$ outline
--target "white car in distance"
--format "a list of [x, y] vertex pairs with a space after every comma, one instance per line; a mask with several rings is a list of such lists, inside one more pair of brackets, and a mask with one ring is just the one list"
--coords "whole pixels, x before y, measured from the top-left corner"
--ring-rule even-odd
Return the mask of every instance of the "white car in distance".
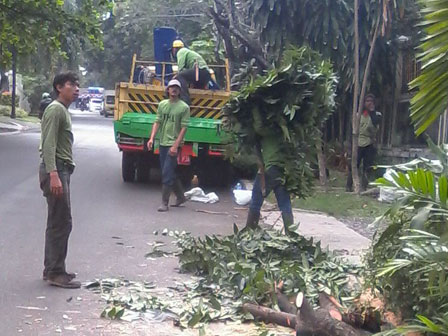
[[94, 98], [90, 100], [89, 105], [89, 111], [92, 112], [99, 112], [101, 115], [104, 108], [104, 103], [102, 99], [96, 98]]

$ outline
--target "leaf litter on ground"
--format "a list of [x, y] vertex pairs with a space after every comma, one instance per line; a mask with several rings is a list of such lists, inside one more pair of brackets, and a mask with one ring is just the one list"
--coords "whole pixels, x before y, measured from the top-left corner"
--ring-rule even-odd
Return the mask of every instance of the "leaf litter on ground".
[[[250, 314], [242, 312], [242, 304], [248, 302], [255, 303], [279, 310], [275, 289], [276, 283], [283, 282], [283, 292], [291, 297], [301, 292], [315, 305], [317, 301], [319, 292], [327, 292], [344, 303], [348, 303], [354, 295], [347, 285], [349, 277], [358, 275], [359, 269], [328, 251], [324, 251], [319, 244], [296, 233], [287, 236], [275, 229], [241, 231], [235, 226], [233, 235], [223, 237], [209, 236], [202, 238], [193, 237], [190, 233], [174, 231], [167, 232], [177, 246], [181, 272], [194, 274], [192, 282], [183, 282], [162, 290], [155, 288], [154, 284], [118, 279], [109, 279], [99, 280], [86, 284], [86, 287], [100, 294], [108, 304], [101, 316], [107, 318], [131, 321], [135, 319], [148, 319], [152, 321], [162, 321], [171, 317], [180, 328], [198, 328], [202, 331], [209, 322], [224, 321], [233, 321], [237, 322], [254, 320]], [[161, 243], [154, 243], [153, 249], [161, 247]]]

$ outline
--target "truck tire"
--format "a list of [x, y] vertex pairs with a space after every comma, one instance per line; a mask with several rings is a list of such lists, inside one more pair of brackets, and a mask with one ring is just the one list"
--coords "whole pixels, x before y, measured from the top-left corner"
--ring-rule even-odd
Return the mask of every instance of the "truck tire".
[[230, 163], [222, 158], [212, 158], [208, 157], [208, 158], [203, 159], [199, 166], [198, 174], [200, 185], [204, 187], [216, 187], [221, 188], [229, 186], [231, 184], [232, 176], [232, 172]]
[[145, 183], [149, 182], [150, 176], [150, 166], [148, 157], [144, 156], [145, 155], [141, 155], [137, 158], [136, 167], [136, 172], [137, 182], [144, 183]]
[[184, 189], [188, 190], [192, 187], [191, 186], [192, 179], [194, 175], [193, 171], [193, 167], [190, 165], [186, 166], [180, 165], [182, 166], [178, 166], [177, 171], [178, 178], [179, 178], [183, 185]]
[[135, 168], [136, 159], [134, 153], [124, 152], [122, 154], [122, 177], [124, 182], [134, 182], [135, 176], [136, 166]]

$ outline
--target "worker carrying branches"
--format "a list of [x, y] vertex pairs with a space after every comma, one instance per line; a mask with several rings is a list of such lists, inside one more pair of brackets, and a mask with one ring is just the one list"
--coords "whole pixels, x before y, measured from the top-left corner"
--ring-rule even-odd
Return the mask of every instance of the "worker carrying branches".
[[177, 78], [181, 84], [181, 91], [180, 98], [189, 105], [191, 104], [188, 88], [190, 84], [193, 84], [194, 88], [205, 89], [208, 83], [211, 79], [210, 71], [203, 57], [196, 52], [186, 48], [181, 40], [174, 40], [172, 47], [172, 53], [175, 58], [177, 58], [178, 70]]

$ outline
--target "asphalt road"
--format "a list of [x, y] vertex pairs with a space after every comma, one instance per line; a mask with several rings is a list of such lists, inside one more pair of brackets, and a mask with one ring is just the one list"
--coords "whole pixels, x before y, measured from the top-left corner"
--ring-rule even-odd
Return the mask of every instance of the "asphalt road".
[[[177, 258], [163, 258], [151, 261], [143, 257], [149, 250], [147, 243], [167, 238], [153, 235], [154, 230], [161, 232], [164, 228], [190, 231], [194, 234], [221, 234], [230, 233], [234, 222], [241, 223], [245, 217], [245, 211], [236, 210], [228, 190], [217, 191], [222, 200], [213, 206], [189, 202], [186, 207], [161, 214], [156, 211], [160, 201], [160, 188], [157, 180], [147, 184], [124, 184], [121, 179], [121, 155], [114, 144], [112, 120], [92, 114], [76, 112], [72, 115], [75, 140], [74, 155], [77, 166], [72, 179], [72, 200], [73, 230], [69, 245], [68, 270], [77, 273], [80, 281], [122, 276], [127, 279], [154, 281], [157, 286], [165, 286], [185, 276], [177, 273]], [[46, 218], [46, 204], [38, 185], [38, 171], [39, 159], [38, 148], [40, 136], [39, 128], [18, 134], [0, 134], [0, 335], [52, 335], [61, 333], [65, 335], [102, 335], [105, 322], [98, 317], [104, 305], [97, 296], [85, 289], [70, 290], [51, 287], [41, 280], [42, 272], [44, 237]], [[195, 211], [199, 209], [229, 213], [226, 215], [213, 215]]]

